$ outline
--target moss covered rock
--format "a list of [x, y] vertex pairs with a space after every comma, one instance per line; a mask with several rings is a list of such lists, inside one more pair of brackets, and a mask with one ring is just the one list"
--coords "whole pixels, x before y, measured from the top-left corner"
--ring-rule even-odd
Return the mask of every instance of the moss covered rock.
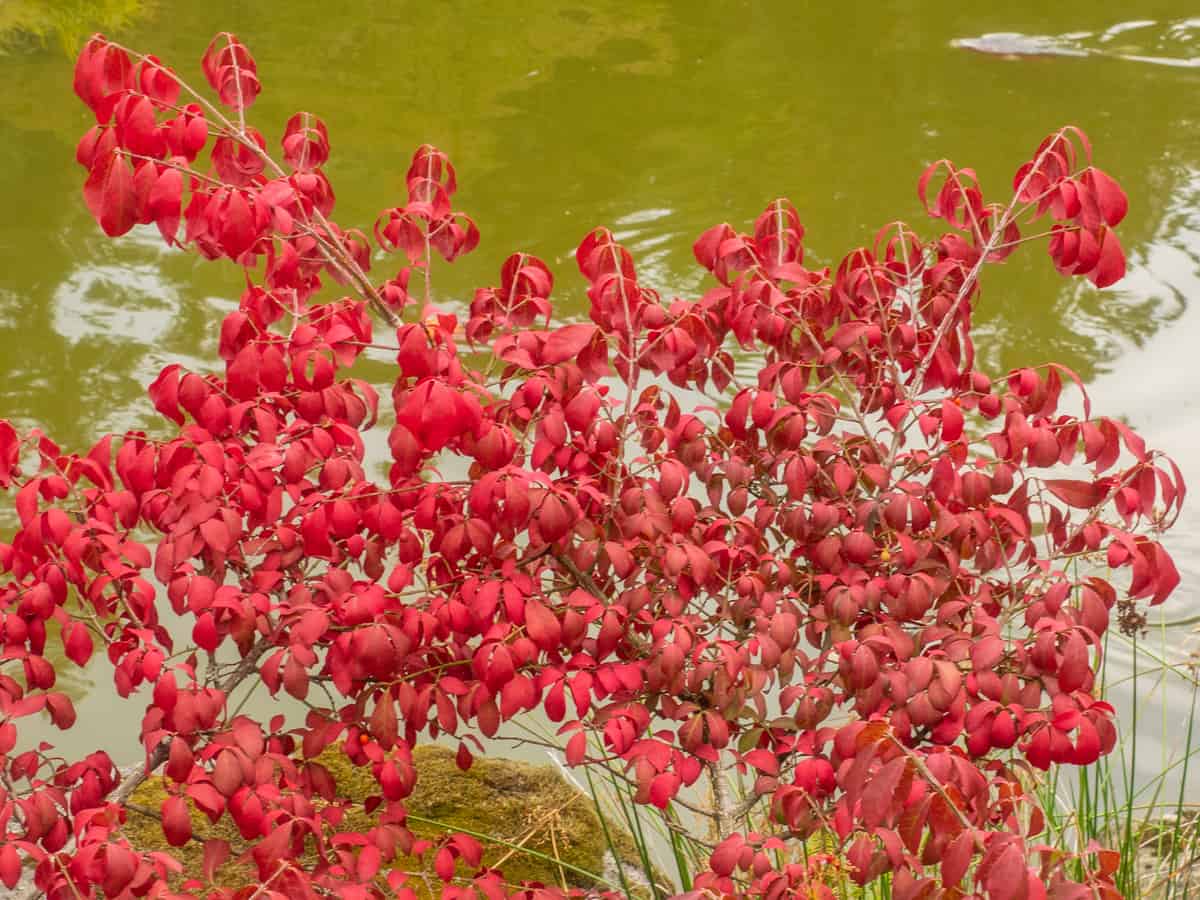
[[[434, 839], [454, 830], [484, 836], [484, 865], [502, 870], [508, 882], [537, 881], [548, 885], [586, 888], [599, 887], [604, 872], [615, 867], [604, 828], [592, 799], [567, 782], [555, 767], [502, 759], [479, 758], [466, 773], [456, 767], [454, 754], [443, 746], [425, 745], [413, 750], [418, 779], [414, 794], [405, 801], [410, 817], [409, 826], [419, 838]], [[194, 840], [180, 848], [167, 847], [156, 815], [166, 794], [162, 775], [147, 779], [133, 795], [126, 834], [136, 847], [169, 852], [184, 865], [184, 877], [200, 877], [203, 856], [201, 840], [208, 837], [224, 837], [235, 849], [244, 843], [228, 816], [213, 826], [199, 810], [192, 810]], [[337, 748], [331, 748], [320, 759], [337, 781], [339, 795], [359, 802], [379, 791], [369, 769], [354, 767]], [[432, 873], [432, 853], [423, 860], [410, 857], [397, 858], [392, 867], [417, 875], [410, 883], [423, 896], [437, 896], [440, 883]], [[235, 888], [257, 882], [253, 869], [231, 860], [218, 871], [217, 883]], [[607, 829], [627, 870], [637, 867], [633, 844], [628, 835], [609, 825]], [[342, 823], [343, 830], [366, 830], [373, 819], [359, 808]]]

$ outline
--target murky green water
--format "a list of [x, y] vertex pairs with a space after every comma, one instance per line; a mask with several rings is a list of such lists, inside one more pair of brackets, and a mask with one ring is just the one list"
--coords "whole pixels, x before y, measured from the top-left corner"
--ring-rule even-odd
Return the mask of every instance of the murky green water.
[[[115, 243], [104, 238], [83, 207], [73, 149], [89, 118], [71, 92], [71, 63], [63, 49], [96, 28], [158, 55], [198, 82], [198, 57], [217, 30], [236, 31], [256, 55], [265, 88], [252, 116], [270, 140], [300, 107], [324, 117], [331, 135], [339, 222], [368, 228], [378, 210], [401, 201], [410, 150], [426, 140], [447, 150], [460, 170], [460, 205], [475, 216], [485, 236], [478, 252], [435, 276], [439, 303], [451, 308], [477, 285], [494, 283], [501, 260], [518, 248], [546, 258], [559, 276], [561, 302], [583, 308], [571, 253], [581, 236], [597, 223], [611, 225], [637, 254], [644, 280], [667, 293], [692, 293], [701, 282], [689, 248], [696, 234], [717, 221], [747, 222], [774, 196], [789, 195], [802, 212], [812, 260], [831, 263], [896, 216], [926, 227], [913, 187], [923, 165], [943, 155], [975, 168], [998, 195], [1044, 134], [1067, 122], [1088, 130], [1102, 166], [1123, 181], [1132, 201], [1122, 237], [1131, 256], [1131, 276], [1108, 292], [1061, 281], [1040, 251], [1024, 255], [986, 281], [978, 344], [993, 371], [1057, 359], [1091, 382], [1098, 407], [1128, 416], [1155, 445], [1171, 450], [1200, 489], [1200, 427], [1193, 360], [1200, 337], [1200, 20], [1184, 0], [1082, 5], [1013, 0], [1002, 4], [852, 0], [841, 2], [623, 2], [483, 4], [460, 2], [180, 2], [176, 0], [7, 0], [0, 8], [0, 322], [0, 417], [40, 425], [69, 447], [83, 447], [99, 430], [135, 427], [146, 413], [143, 389], [167, 360], [209, 366], [215, 358], [215, 323], [235, 302], [240, 275], [229, 266], [196, 262], [137, 234]], [[1145, 681], [1113, 691], [1126, 711], [1137, 696], [1141, 730], [1155, 743], [1189, 697], [1175, 684], [1151, 689]], [[1171, 542], [1186, 578], [1166, 617], [1200, 612], [1200, 516], [1189, 511]], [[953, 46], [995, 31], [1047, 36], [1054, 47], [1084, 53], [1007, 59]], [[115, 720], [103, 695], [87, 697], [80, 714], [108, 717], [115, 747], [126, 747], [139, 713]], [[1153, 772], [1163, 758], [1154, 744], [1142, 763]], [[1119, 671], [1131, 669], [1131, 653], [1114, 646]], [[1186, 635], [1167, 638], [1175, 653]]]

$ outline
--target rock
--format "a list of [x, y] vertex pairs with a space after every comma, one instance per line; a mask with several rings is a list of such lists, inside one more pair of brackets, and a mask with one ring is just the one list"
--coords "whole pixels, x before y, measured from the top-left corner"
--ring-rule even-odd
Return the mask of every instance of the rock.
[[[435, 839], [449, 831], [462, 830], [493, 838], [485, 841], [484, 865], [501, 869], [508, 882], [534, 881], [557, 887], [597, 888], [605, 881], [616, 885], [617, 866], [592, 799], [567, 782], [557, 767], [493, 758], [477, 758], [469, 771], [463, 772], [456, 767], [454, 752], [437, 745], [422, 745], [413, 751], [419, 780], [413, 795], [406, 800], [412, 830], [421, 838]], [[197, 840], [177, 849], [166, 845], [156, 816], [166, 795], [161, 774], [146, 780], [132, 796], [126, 833], [135, 847], [164, 851], [179, 859], [188, 875], [201, 872], [202, 846]], [[336, 779], [340, 795], [359, 801], [379, 791], [369, 770], [354, 767], [336, 747], [320, 758]], [[421, 897], [440, 896], [440, 883], [432, 873], [432, 853], [423, 862], [411, 857], [398, 858], [392, 866], [417, 875], [409, 882]], [[618, 848], [625, 876], [634, 887], [649, 888], [645, 877], [631, 878], [643, 870], [629, 835], [609, 824], [608, 830]], [[193, 809], [193, 833], [199, 837], [224, 837], [236, 848], [244, 842], [227, 816], [213, 827], [201, 813]], [[218, 871], [218, 882], [234, 888], [257, 882], [254, 870], [229, 861]], [[347, 816], [344, 830], [369, 829], [371, 818], [359, 810]]]

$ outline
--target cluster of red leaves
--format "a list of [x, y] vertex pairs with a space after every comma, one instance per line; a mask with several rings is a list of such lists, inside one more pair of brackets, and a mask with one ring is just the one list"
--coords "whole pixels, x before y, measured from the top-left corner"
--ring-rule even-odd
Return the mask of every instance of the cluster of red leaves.
[[[1179, 578], [1157, 539], [1185, 496], [1178, 470], [1117, 420], [1060, 410], [1066, 370], [1049, 364], [993, 380], [976, 369], [969, 328], [982, 268], [1016, 249], [1023, 212], [1052, 216], [1051, 254], [1061, 271], [1109, 284], [1124, 266], [1113, 232], [1126, 201], [1075, 130], [1056, 132], [1018, 173], [1012, 202], [987, 205], [972, 172], [939, 162], [920, 181], [946, 175], [929, 211], [951, 229], [929, 242], [897, 223], [831, 271], [803, 266], [803, 225], [787, 200], [771, 202], [747, 235], [721, 224], [698, 238], [694, 255], [717, 283], [700, 298], [666, 300], [640, 283], [632, 257], [606, 228], [591, 232], [576, 250], [592, 321], [551, 327], [553, 276], [542, 261], [516, 253], [471, 304], [465, 337], [492, 367], [464, 365], [455, 318], [411, 302], [408, 273], [476, 246], [475, 224], [451, 208], [455, 171], [440, 150], [420, 147], [408, 172], [408, 204], [383, 212], [374, 233], [383, 251], [404, 250], [406, 267], [380, 286], [367, 281], [368, 239], [333, 224], [326, 127], [306, 112], [288, 121], [280, 165], [242, 116], [259, 89], [254, 62], [236, 38], [222, 34], [205, 54], [204, 71], [233, 120], [157, 62], [95, 37], [80, 56], [75, 88], [97, 117], [78, 147], [88, 205], [109, 235], [154, 222], [168, 242], [245, 265], [250, 285], [220, 330], [221, 375], [166, 367], [149, 391], [171, 434], [107, 437], [81, 456], [0, 422], [0, 487], [14, 490], [20, 529], [0, 550], [3, 656], [24, 678], [0, 674], [0, 880], [13, 884], [26, 857], [48, 897], [240, 897], [211, 879], [231, 853], [258, 870], [261, 897], [413, 897], [405, 876], [387, 864], [398, 853], [432, 853], [445, 897], [562, 896], [551, 887], [506, 885], [462, 834], [430, 847], [407, 830], [404, 801], [415, 784], [411, 747], [421, 736], [457, 735], [465, 768], [471, 742], [536, 709], [559, 724], [570, 766], [606, 765], [629, 779], [639, 801], [664, 808], [703, 777], [741, 780], [758, 804], [714, 810], [718, 839], [689, 896], [833, 896], [796, 848], [821, 829], [860, 884], [890, 873], [894, 898], [1112, 898], [1116, 853], [1092, 847], [1080, 858], [1045, 846], [1029, 768], [1091, 763], [1114, 746], [1113, 709], [1096, 696], [1095, 669], [1114, 610], [1136, 627], [1136, 601], [1162, 602]], [[170, 792], [159, 814], [170, 845], [192, 841], [189, 808], [235, 823], [242, 842], [205, 840], [203, 869], [169, 889], [173, 858], [132, 848], [122, 832], [137, 773], [122, 779], [103, 752], [71, 764], [44, 747], [17, 753], [17, 720], [43, 710], [63, 729], [75, 719], [45, 653], [55, 629], [74, 664], [105, 648], [119, 696], [146, 700], [141, 739], [149, 769], [163, 768]], [[375, 426], [377, 394], [348, 370], [375, 335], [368, 308], [398, 321], [387, 483], [371, 480], [362, 432]], [[318, 756], [335, 745], [378, 780], [370, 830], [345, 830], [346, 801]], [[307, 704], [306, 720], [257, 722], [230, 711], [230, 692], [254, 678]], [[165, 607], [192, 626], [192, 646], [177, 649], [163, 624]], [[315, 303], [325, 273], [355, 289], [355, 297]], [[437, 477], [434, 467], [458, 459], [464, 480]]]

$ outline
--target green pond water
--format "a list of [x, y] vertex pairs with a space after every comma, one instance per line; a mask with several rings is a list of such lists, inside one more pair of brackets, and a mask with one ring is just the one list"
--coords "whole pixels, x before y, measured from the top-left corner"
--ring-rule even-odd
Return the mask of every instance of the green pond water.
[[[235, 31], [256, 55], [265, 89], [251, 117], [272, 142], [291, 113], [307, 108], [328, 123], [340, 224], [368, 228], [379, 210], [402, 201], [404, 172], [416, 144], [435, 142], [459, 168], [459, 206], [476, 217], [484, 237], [476, 253], [434, 274], [436, 301], [455, 310], [476, 286], [496, 283], [500, 262], [515, 249], [541, 255], [557, 273], [559, 310], [582, 313], [583, 292], [570, 254], [591, 226], [609, 224], [635, 253], [645, 283], [685, 296], [703, 283], [689, 249], [696, 235], [719, 220], [745, 225], [775, 196], [788, 195], [802, 212], [810, 261], [832, 264], [895, 217], [931, 231], [915, 196], [915, 180], [927, 162], [944, 156], [974, 168], [998, 197], [1044, 135], [1066, 122], [1084, 127], [1097, 149], [1097, 163], [1122, 181], [1132, 202], [1121, 236], [1130, 255], [1130, 276], [1106, 292], [1058, 277], [1039, 248], [988, 274], [978, 318], [978, 350], [991, 372], [1054, 360], [1074, 368], [1089, 383], [1098, 410], [1126, 416], [1200, 484], [1200, 418], [1195, 399], [1200, 332], [1200, 22], [1191, 3], [1052, 4], [1031, 0], [992, 4], [850, 0], [841, 3], [711, 2], [468, 3], [118, 0], [4, 0], [0, 13], [0, 417], [43, 428], [67, 447], [81, 449], [103, 430], [121, 430], [148, 422], [144, 387], [168, 361], [213, 366], [216, 322], [235, 304], [242, 276], [233, 268], [165, 250], [155, 234], [106, 240], [83, 206], [73, 148], [90, 115], [71, 93], [72, 52], [95, 29], [153, 53], [199, 83], [199, 57], [215, 31]], [[1135, 660], [1128, 646], [1112, 646], [1112, 695], [1130, 729], [1138, 712], [1139, 770], [1148, 778], [1178, 755], [1190, 692], [1180, 679], [1125, 680]], [[75, 677], [82, 724], [64, 740], [68, 750], [91, 750], [99, 741], [124, 758], [133, 757], [140, 704], [113, 704], [106, 670]], [[1189, 510], [1171, 540], [1185, 583], [1164, 610], [1167, 621], [1200, 613], [1200, 518]], [[1074, 54], [1002, 57], [964, 47], [997, 32], [1040, 37], [1038, 45]], [[1155, 653], [1182, 657], [1191, 637], [1180, 629], [1152, 635]]]

